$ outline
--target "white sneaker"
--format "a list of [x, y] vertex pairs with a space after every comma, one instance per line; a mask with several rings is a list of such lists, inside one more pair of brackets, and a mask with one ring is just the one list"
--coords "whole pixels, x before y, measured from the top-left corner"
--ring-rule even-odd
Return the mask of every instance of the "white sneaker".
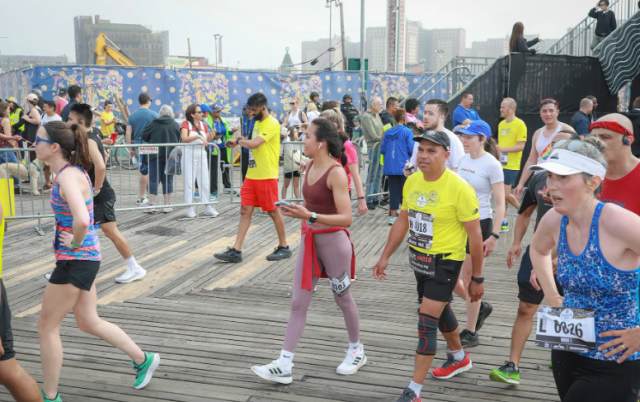
[[154, 209], [147, 209], [143, 211], [144, 213], [153, 214], [157, 213], [158, 212], [157, 209], [153, 208]]
[[337, 367], [336, 372], [337, 374], [346, 375], [350, 375], [354, 374], [363, 366], [367, 363], [367, 358], [364, 353], [364, 349], [362, 345], [356, 350], [348, 350], [346, 356], [341, 365]]
[[147, 272], [142, 267], [138, 265], [135, 269], [128, 268], [121, 276], [115, 278], [115, 282], [123, 284], [130, 283], [137, 280], [141, 279], [145, 277]]
[[140, 205], [145, 204], [149, 202], [148, 198], [146, 196], [143, 198], [138, 198], [136, 202], [136, 203]]
[[46, 273], [48, 274], [44, 274], [44, 278], [48, 281], [50, 280], [52, 274], [50, 273]]
[[196, 218], [197, 215], [196, 214], [193, 208], [194, 207], [188, 207], [186, 213], [186, 217], [189, 218]]
[[288, 370], [277, 360], [273, 360], [271, 364], [260, 366], [252, 366], [251, 370], [260, 377], [266, 380], [283, 384], [292, 384], [292, 371], [290, 367]]
[[173, 208], [171, 207], [164, 207], [162, 210], [163, 213], [171, 213], [173, 210]]
[[214, 217], [216, 217], [220, 214], [214, 208], [209, 205], [207, 205], [204, 210], [202, 214]]

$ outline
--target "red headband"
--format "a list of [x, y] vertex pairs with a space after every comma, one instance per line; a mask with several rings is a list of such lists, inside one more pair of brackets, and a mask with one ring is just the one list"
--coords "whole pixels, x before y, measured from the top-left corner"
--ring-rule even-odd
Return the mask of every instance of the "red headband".
[[590, 126], [590, 132], [597, 128], [605, 129], [619, 133], [625, 136], [633, 136], [635, 135], [625, 127], [617, 122], [611, 121], [595, 121]]

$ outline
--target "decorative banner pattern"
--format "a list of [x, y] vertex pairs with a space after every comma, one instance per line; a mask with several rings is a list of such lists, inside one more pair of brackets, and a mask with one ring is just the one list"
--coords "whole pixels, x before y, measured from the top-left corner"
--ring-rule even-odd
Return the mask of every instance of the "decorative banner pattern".
[[369, 99], [374, 96], [379, 96], [384, 100], [390, 97], [401, 98], [405, 98], [421, 85], [427, 81], [426, 85], [417, 93], [413, 95], [414, 98], [426, 93], [420, 100], [423, 102], [429, 99], [437, 98], [447, 100], [449, 99], [451, 92], [451, 80], [447, 79], [441, 80], [438, 84], [431, 88], [443, 75], [434, 76], [429, 74], [423, 75], [405, 75], [383, 74], [369, 74], [367, 81], [367, 90]]

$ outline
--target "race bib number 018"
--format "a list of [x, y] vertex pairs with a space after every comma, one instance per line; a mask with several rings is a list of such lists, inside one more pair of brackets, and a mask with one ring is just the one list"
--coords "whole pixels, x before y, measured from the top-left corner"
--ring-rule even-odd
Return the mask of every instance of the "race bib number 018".
[[587, 352], [596, 349], [594, 311], [590, 309], [572, 308], [557, 308], [545, 306], [541, 306], [538, 310], [538, 321], [535, 345], [541, 347], [557, 350], [577, 352]]
[[408, 243], [416, 247], [429, 250], [433, 243], [433, 227], [434, 215], [410, 209], [409, 208], [408, 213], [410, 227], [409, 234]]

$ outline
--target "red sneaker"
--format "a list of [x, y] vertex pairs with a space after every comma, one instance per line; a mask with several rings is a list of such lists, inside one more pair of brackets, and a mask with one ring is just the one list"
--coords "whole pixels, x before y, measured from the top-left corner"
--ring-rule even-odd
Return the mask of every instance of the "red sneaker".
[[448, 379], [459, 374], [469, 370], [473, 367], [472, 362], [468, 356], [468, 351], [465, 355], [465, 359], [461, 361], [455, 360], [453, 354], [447, 352], [447, 359], [441, 368], [436, 368], [432, 370], [432, 377], [439, 379]]

